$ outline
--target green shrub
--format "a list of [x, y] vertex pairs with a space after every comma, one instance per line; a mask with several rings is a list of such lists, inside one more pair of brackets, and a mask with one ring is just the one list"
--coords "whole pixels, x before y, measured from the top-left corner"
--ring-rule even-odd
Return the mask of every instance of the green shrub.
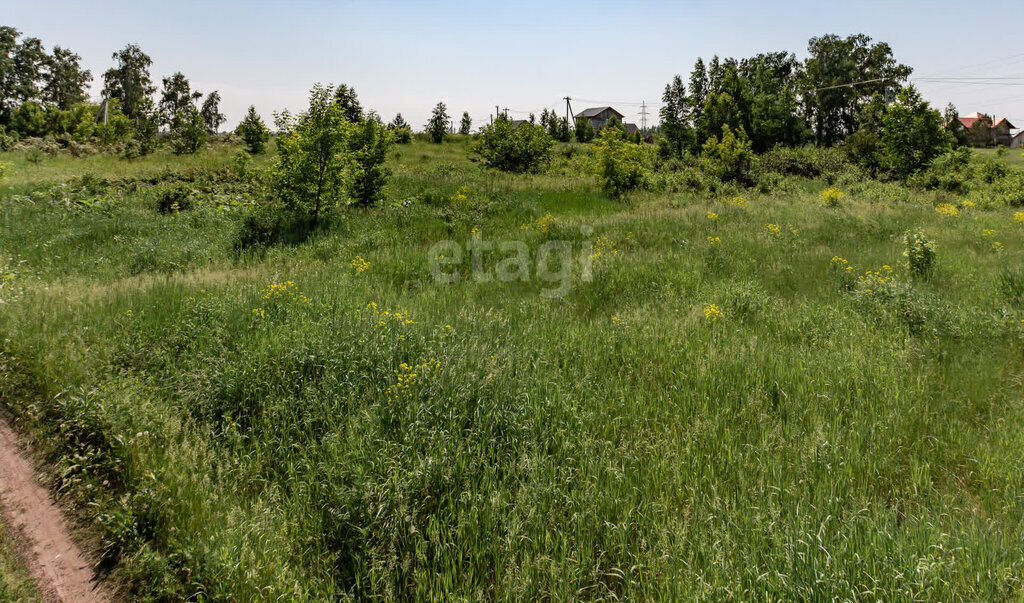
[[829, 175], [834, 176], [839, 174], [849, 165], [842, 151], [833, 147], [778, 147], [761, 155], [760, 163], [763, 170], [786, 176], [795, 176], [809, 178], [816, 178]]
[[611, 127], [603, 129], [596, 147], [597, 151], [599, 173], [604, 191], [614, 198], [621, 198], [633, 191], [646, 186], [648, 179], [648, 172], [646, 166], [646, 154], [644, 146], [623, 140], [620, 129]]
[[245, 145], [247, 151], [252, 154], [257, 154], [262, 152], [266, 143], [269, 139], [269, 131], [262, 119], [258, 114], [254, 106], [250, 106], [245, 118], [240, 122], [236, 129], [236, 133], [241, 137]]
[[969, 148], [959, 147], [951, 150], [935, 159], [927, 169], [920, 172], [909, 181], [915, 187], [933, 190], [940, 190], [957, 193], [965, 193], [970, 176], [970, 165], [971, 153]]
[[192, 190], [181, 184], [176, 184], [164, 187], [157, 193], [157, 211], [162, 214], [171, 214], [189, 210], [193, 208]]
[[1020, 207], [1024, 206], [1024, 171], [1020, 170], [1009, 170], [1005, 176], [999, 179], [994, 187], [998, 201], [1010, 207]]
[[246, 216], [237, 232], [233, 246], [236, 254], [251, 250], [262, 251], [276, 244], [280, 239], [282, 220], [280, 215], [269, 212], [257, 212]]
[[397, 144], [408, 144], [412, 142], [413, 134], [411, 128], [407, 126], [400, 126], [393, 129], [394, 139]]
[[207, 142], [208, 134], [205, 121], [201, 113], [194, 106], [191, 110], [179, 113], [175, 118], [170, 134], [171, 146], [175, 154], [190, 154], [198, 152]]
[[489, 167], [512, 173], [537, 173], [546, 165], [550, 159], [554, 141], [542, 126], [525, 123], [515, 126], [506, 118], [500, 118], [492, 124], [483, 127], [471, 151], [480, 161]]
[[10, 164], [2, 162], [0, 162], [0, 182], [2, 182], [6, 175], [6, 174], [10, 167]]
[[1009, 169], [1003, 162], [988, 158], [983, 158], [976, 164], [975, 173], [979, 179], [988, 184], [992, 184], [1008, 175]]
[[349, 142], [352, 158], [352, 169], [350, 187], [352, 196], [357, 206], [368, 207], [375, 205], [390, 174], [389, 170], [384, 166], [388, 152], [393, 144], [393, 133], [387, 130], [378, 117], [371, 112], [364, 120], [355, 124]]
[[742, 129], [734, 133], [727, 125], [723, 125], [721, 138], [712, 137], [707, 140], [703, 146], [702, 155], [702, 164], [705, 170], [714, 177], [725, 182], [736, 182], [747, 186], [754, 182], [754, 170], [756, 157], [752, 150], [751, 143]]
[[0, 125], [0, 152], [6, 152], [12, 149], [17, 141], [17, 136], [13, 133], [8, 133], [4, 126]]
[[922, 278], [926, 277], [931, 273], [935, 258], [935, 243], [927, 237], [921, 229], [912, 232], [908, 230], [904, 235], [905, 250], [903, 255], [906, 257], [909, 270], [914, 276]]

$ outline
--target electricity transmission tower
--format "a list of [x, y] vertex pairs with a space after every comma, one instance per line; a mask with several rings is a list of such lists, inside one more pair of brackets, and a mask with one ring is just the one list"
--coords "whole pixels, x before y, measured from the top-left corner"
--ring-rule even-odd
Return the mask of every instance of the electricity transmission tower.
[[647, 120], [648, 114], [646, 105], [645, 101], [642, 101], [640, 114], [641, 116], [641, 132], [646, 135], [647, 133]]

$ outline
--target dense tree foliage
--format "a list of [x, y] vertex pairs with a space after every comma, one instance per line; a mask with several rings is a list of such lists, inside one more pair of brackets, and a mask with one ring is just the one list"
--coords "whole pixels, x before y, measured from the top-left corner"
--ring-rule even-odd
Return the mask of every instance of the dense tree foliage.
[[363, 111], [358, 99], [358, 96], [354, 87], [351, 87], [345, 84], [340, 84], [335, 88], [334, 95], [334, 100], [337, 105], [346, 119], [351, 122], [356, 122], [361, 120], [363, 116]]
[[105, 97], [117, 99], [125, 115], [131, 118], [135, 118], [145, 98], [151, 96], [156, 90], [150, 79], [149, 69], [152, 63], [151, 58], [141, 50], [139, 46], [132, 44], [113, 54], [113, 59], [117, 62], [116, 66], [104, 73], [104, 86], [103, 93]]
[[309, 108], [296, 118], [284, 113], [278, 116], [278, 157], [274, 169], [274, 178], [278, 192], [287, 207], [306, 213], [317, 223], [323, 211], [340, 203], [344, 193], [349, 155], [349, 137], [353, 126], [334, 97], [336, 91], [331, 87], [317, 84], [310, 93]]
[[954, 147], [956, 138], [944, 128], [942, 114], [928, 105], [912, 85], [900, 91], [893, 103], [886, 103], [881, 95], [877, 95], [864, 107], [859, 118], [859, 128], [848, 140], [847, 148], [852, 160], [859, 163], [875, 176], [891, 178], [905, 178], [925, 168], [936, 158]]
[[197, 101], [202, 98], [202, 93], [198, 91], [192, 91], [189, 81], [180, 71], [163, 79], [161, 98], [159, 102], [159, 107], [163, 120], [163, 124], [169, 127], [173, 127], [177, 118], [182, 115], [190, 115], [190, 109], [194, 108]]
[[862, 34], [852, 35], [845, 38], [831, 34], [811, 39], [801, 81], [804, 110], [818, 145], [833, 145], [842, 141], [858, 129], [858, 118], [864, 106], [876, 95], [885, 95], [901, 88], [912, 72], [911, 68], [896, 61], [889, 45], [881, 42], [873, 43], [870, 37]]
[[461, 119], [459, 133], [463, 135], [469, 135], [471, 132], [472, 120], [468, 112], [464, 112]]
[[[25, 38], [19, 43], [20, 32], [13, 27], [0, 27], [0, 126], [11, 125], [14, 114], [22, 104], [31, 103], [48, 113], [52, 110], [68, 111], [87, 100], [85, 90], [92, 78], [90, 71], [82, 69], [80, 55], [59, 46], [54, 47], [52, 54], [47, 54], [40, 40], [36, 38]], [[58, 119], [68, 119], [64, 115]]]

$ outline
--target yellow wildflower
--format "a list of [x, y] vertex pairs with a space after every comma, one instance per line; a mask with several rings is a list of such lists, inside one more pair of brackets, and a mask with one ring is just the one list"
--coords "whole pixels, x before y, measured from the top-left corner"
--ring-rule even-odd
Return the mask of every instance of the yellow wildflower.
[[714, 322], [723, 317], [724, 315], [720, 308], [715, 304], [707, 304], [703, 310], [705, 319], [711, 322]]

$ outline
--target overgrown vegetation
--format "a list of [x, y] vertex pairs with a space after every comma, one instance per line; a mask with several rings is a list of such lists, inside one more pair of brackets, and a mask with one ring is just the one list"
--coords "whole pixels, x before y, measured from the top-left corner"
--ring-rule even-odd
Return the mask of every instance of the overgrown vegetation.
[[[268, 132], [253, 108], [235, 136], [175, 154], [136, 125], [167, 119], [206, 139], [219, 110], [203, 111], [183, 74], [167, 77], [158, 108], [142, 50], [128, 46], [104, 78], [113, 117], [91, 136], [139, 142], [139, 155], [126, 162], [121, 151], [73, 155], [52, 138], [19, 138], [0, 157], [8, 172], [0, 184], [0, 404], [53, 468], [53, 490], [102, 541], [102, 563], [136, 600], [540, 599], [846, 599], [1007, 600], [1022, 593], [1024, 306], [1024, 173], [1007, 157], [960, 148], [911, 88], [885, 98], [908, 74], [883, 43], [830, 36], [812, 40], [808, 62], [783, 53], [697, 63], [688, 90], [680, 76], [667, 87], [659, 144], [633, 143], [614, 123], [596, 133], [581, 119], [570, 143], [569, 123], [550, 112], [517, 127], [502, 117], [475, 135], [446, 137], [452, 122], [440, 102], [425, 135], [415, 138], [400, 114], [387, 126], [346, 86], [314, 86], [305, 112], [277, 114], [275, 144], [261, 154]], [[846, 77], [881, 80], [864, 90], [813, 91]], [[36, 127], [48, 108], [20, 103], [18, 127]], [[462, 263], [435, 245], [459, 241]], [[433, 278], [432, 263], [448, 264], [453, 279]]]
[[536, 173], [542, 170], [550, 160], [554, 140], [542, 126], [526, 123], [515, 125], [507, 118], [499, 117], [494, 123], [483, 127], [472, 147], [473, 154], [486, 166], [512, 173]]

